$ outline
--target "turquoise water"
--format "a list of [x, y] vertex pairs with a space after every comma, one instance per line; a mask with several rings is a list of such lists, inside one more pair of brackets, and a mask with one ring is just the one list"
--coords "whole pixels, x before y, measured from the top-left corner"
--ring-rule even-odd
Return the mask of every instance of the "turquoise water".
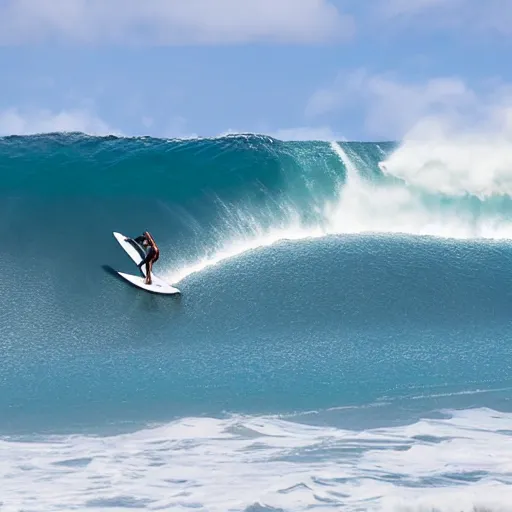
[[[511, 203], [508, 194], [475, 195], [465, 178], [466, 193], [450, 193], [403, 170], [410, 153], [394, 143], [282, 142], [255, 134], [192, 140], [98, 138], [77, 134], [0, 138], [1, 285], [0, 400], [1, 504], [8, 510], [203, 510], [207, 511], [390, 510], [505, 510], [510, 502], [511, 370]], [[133, 236], [150, 229], [162, 252], [154, 271], [180, 288], [180, 297], [159, 297], [134, 288], [116, 275], [116, 270], [135, 273], [134, 266], [112, 236], [112, 230]]]

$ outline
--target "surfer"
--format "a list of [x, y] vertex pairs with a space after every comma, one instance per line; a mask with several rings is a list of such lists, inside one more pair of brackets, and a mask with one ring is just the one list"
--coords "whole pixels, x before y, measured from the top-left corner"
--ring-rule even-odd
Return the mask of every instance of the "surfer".
[[146, 255], [141, 262], [137, 265], [140, 270], [144, 264], [146, 266], [146, 277], [145, 284], [152, 285], [151, 275], [152, 267], [155, 262], [159, 259], [159, 249], [154, 240], [151, 234], [147, 230], [141, 235], [133, 240], [142, 245], [146, 250]]

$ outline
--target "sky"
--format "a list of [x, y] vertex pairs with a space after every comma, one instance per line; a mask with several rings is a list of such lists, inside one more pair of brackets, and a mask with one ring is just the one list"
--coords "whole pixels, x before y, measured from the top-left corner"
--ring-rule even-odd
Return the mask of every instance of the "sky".
[[181, 137], [210, 136], [241, 132], [264, 133], [284, 139], [363, 140], [397, 140], [434, 131], [488, 126], [501, 132], [512, 127], [512, 69], [509, 64], [512, 45], [512, 1], [501, 0], [143, 0], [0, 0], [0, 135], [66, 131], [133, 136]]

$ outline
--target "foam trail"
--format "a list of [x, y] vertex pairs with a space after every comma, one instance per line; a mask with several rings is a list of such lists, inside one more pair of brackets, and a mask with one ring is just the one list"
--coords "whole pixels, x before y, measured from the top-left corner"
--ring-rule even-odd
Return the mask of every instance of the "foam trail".
[[[226, 237], [227, 241], [219, 244], [212, 255], [206, 255], [194, 263], [190, 264], [185, 262], [176, 270], [169, 271], [165, 275], [170, 282], [177, 283], [194, 273], [200, 272], [223, 261], [240, 255], [249, 251], [269, 246], [285, 240], [300, 240], [325, 236], [326, 232], [320, 227], [307, 228], [301, 225], [296, 215], [291, 214], [287, 227], [264, 229], [254, 224], [249, 219], [245, 225], [243, 216], [238, 225], [230, 229], [231, 236]], [[251, 228], [247, 234], [247, 226], [250, 222]]]

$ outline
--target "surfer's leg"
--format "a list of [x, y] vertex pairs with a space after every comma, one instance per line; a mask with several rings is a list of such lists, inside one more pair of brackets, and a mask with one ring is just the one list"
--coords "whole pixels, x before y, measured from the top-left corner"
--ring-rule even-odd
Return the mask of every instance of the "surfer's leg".
[[151, 285], [152, 283], [151, 275], [152, 267], [153, 260], [151, 258], [146, 264], [146, 284]]
[[146, 255], [144, 258], [137, 266], [142, 274], [142, 268], [145, 264], [146, 266], [146, 271], [147, 271], [149, 259], [150, 259], [150, 255]]
[[152, 282], [151, 276], [152, 266], [153, 263], [156, 255], [155, 256], [155, 251], [150, 247], [147, 254], [145, 259], [144, 260], [146, 264], [146, 284], [151, 284]]

